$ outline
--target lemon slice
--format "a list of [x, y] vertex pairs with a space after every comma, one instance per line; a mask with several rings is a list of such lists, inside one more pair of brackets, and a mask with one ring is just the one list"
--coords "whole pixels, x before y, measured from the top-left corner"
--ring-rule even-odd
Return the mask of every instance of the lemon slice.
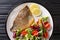
[[30, 5], [30, 10], [34, 9], [35, 8], [39, 8], [39, 6], [37, 4], [33, 3]]
[[37, 6], [39, 5], [34, 3], [32, 4], [31, 4], [29, 8], [30, 8], [30, 12], [31, 11], [33, 15], [37, 16], [41, 15], [41, 11], [39, 6]]
[[36, 16], [39, 16], [41, 14], [40, 9], [36, 8], [35, 7], [32, 11], [31, 9], [32, 14]]

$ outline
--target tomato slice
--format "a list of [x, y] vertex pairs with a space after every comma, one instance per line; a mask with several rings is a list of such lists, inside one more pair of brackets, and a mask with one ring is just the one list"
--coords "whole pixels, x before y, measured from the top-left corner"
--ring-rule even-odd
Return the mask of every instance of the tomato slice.
[[44, 26], [48, 31], [50, 28], [50, 23], [46, 22], [45, 21]]
[[27, 34], [27, 30], [26, 32], [25, 30], [21, 32], [21, 35], [24, 36]]
[[33, 36], [38, 36], [38, 31], [36, 30], [35, 29], [32, 33]]
[[48, 32], [44, 32], [46, 33], [43, 33], [43, 37], [46, 38], [48, 38]]

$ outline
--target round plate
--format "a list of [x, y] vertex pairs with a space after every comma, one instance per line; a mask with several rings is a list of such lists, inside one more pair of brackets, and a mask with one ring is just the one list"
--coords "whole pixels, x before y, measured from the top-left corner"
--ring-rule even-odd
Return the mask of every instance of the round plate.
[[[8, 18], [7, 22], [6, 26], [7, 25], [6, 27], [8, 35], [11, 40], [15, 40], [13, 38], [13, 34], [10, 30], [10, 29], [13, 25], [13, 23], [15, 19], [18, 14], [18, 13], [25, 5], [29, 5], [28, 6], [32, 3], [25, 3], [23, 4], [22, 4], [16, 7], [10, 14]], [[42, 6], [43, 5], [38, 4], [42, 12], [42, 16], [48, 16], [49, 17], [49, 21], [51, 25], [51, 30], [47, 33], [49, 33], [49, 38], [46, 40], [49, 40], [50, 36], [51, 37], [53, 30], [53, 21], [51, 16], [47, 9]], [[34, 17], [36, 21], [37, 18], [38, 17]], [[39, 15], [39, 17], [40, 17], [40, 16]]]

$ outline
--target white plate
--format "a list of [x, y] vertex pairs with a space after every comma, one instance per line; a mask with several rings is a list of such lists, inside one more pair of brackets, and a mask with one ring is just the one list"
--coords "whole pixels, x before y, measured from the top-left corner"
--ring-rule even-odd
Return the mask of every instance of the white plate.
[[[6, 27], [8, 35], [11, 40], [15, 40], [13, 38], [13, 34], [10, 30], [11, 26], [12, 27], [14, 19], [15, 19], [19, 11], [27, 4], [28, 6], [32, 3], [25, 3], [23, 4], [22, 4], [15, 8], [10, 14], [8, 18], [7, 22], [6, 26], [7, 25]], [[43, 5], [38, 4], [42, 12], [42, 16], [48, 16], [50, 21], [49, 21], [51, 25], [51, 30], [49, 32], [49, 36], [48, 40], [49, 40], [50, 36], [51, 37], [53, 30], [53, 21], [51, 16], [47, 9], [42, 6]], [[37, 18], [38, 17], [35, 17], [35, 21]]]

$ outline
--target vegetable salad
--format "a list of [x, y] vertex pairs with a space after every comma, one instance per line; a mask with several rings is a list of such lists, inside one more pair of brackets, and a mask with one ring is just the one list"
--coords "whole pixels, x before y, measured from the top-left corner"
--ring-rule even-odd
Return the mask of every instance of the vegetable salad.
[[49, 29], [50, 31], [50, 23], [48, 21], [48, 17], [41, 17], [43, 18], [39, 18], [37, 22], [33, 22], [31, 26], [30, 27], [23, 30], [19, 29], [13, 32], [13, 38], [16, 40], [44, 40], [45, 38], [45, 40], [49, 37], [48, 32]]

